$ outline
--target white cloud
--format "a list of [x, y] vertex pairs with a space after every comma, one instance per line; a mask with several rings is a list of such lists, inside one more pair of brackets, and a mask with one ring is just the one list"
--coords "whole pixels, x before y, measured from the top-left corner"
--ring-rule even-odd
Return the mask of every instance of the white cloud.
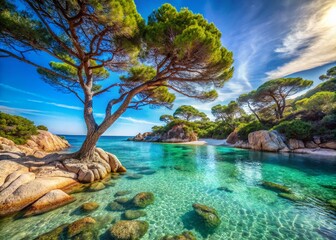
[[38, 100], [36, 100], [28, 99], [28, 101], [32, 102], [45, 104], [50, 105], [56, 106], [62, 108], [77, 110], [83, 110], [83, 108], [81, 107], [70, 105], [63, 104], [52, 102], [46, 102]]
[[50, 100], [51, 99], [44, 96], [34, 93], [24, 90], [17, 88], [11, 86], [6, 84], [0, 83], [0, 87], [8, 90], [17, 92], [28, 95], [44, 99]]
[[10, 114], [27, 114], [32, 115], [45, 116], [49, 116], [48, 112], [38, 110], [34, 109], [19, 108], [15, 108], [2, 105], [0, 105], [0, 111]]
[[311, 69], [317, 67], [336, 61], [336, 5], [334, 0], [321, 0], [319, 1], [315, 1], [303, 7], [302, 8], [297, 22], [287, 36], [283, 39], [281, 47], [276, 48], [275, 52], [280, 54], [280, 56], [293, 58], [292, 60], [279, 67], [278, 68], [267, 73], [269, 79], [279, 78], [298, 72]]
[[[152, 122], [140, 119], [138, 119], [131, 117], [119, 117], [119, 119], [128, 121], [134, 123], [142, 124], [153, 125], [158, 125], [159, 123]], [[98, 118], [104, 118], [105, 116], [105, 114], [103, 113], [94, 113], [94, 116]], [[126, 124], [124, 123], [118, 123], [121, 124]]]

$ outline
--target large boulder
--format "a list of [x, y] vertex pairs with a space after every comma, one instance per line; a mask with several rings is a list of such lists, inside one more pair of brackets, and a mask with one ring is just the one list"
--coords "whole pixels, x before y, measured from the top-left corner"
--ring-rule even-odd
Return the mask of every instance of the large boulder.
[[148, 231], [149, 225], [148, 223], [144, 221], [132, 220], [133, 221], [125, 220], [121, 220], [123, 221], [119, 221], [113, 225], [110, 229], [110, 234], [112, 238], [112, 239], [119, 240], [137, 240], [142, 238], [146, 233]]
[[248, 137], [248, 142], [251, 149], [256, 150], [260, 150], [264, 151], [275, 152], [286, 149], [287, 147], [282, 137], [275, 131], [259, 130], [261, 131], [256, 131], [249, 134]]
[[324, 148], [335, 149], [336, 151], [336, 141], [331, 141], [327, 142], [319, 144], [320, 147]]
[[30, 216], [44, 213], [60, 207], [75, 201], [75, 198], [58, 189], [49, 192], [42, 197], [30, 206], [26, 212], [25, 212], [24, 216]]
[[306, 147], [305, 146], [302, 140], [294, 139], [289, 139], [288, 142], [288, 146], [291, 150], [298, 149]]
[[213, 228], [215, 228], [219, 226], [221, 222], [221, 221], [217, 212], [216, 209], [213, 208], [208, 206], [196, 203], [195, 202], [192, 206], [197, 215], [201, 217], [206, 227]]
[[134, 197], [132, 201], [134, 206], [136, 207], [143, 208], [147, 207], [149, 205], [154, 203], [154, 194], [150, 192], [143, 192], [139, 193]]
[[238, 132], [235, 130], [229, 134], [226, 140], [227, 143], [230, 144], [235, 144], [239, 141]]
[[180, 124], [173, 126], [170, 130], [163, 134], [162, 133], [161, 140], [163, 142], [175, 142], [173, 143], [184, 142], [197, 141], [198, 139], [197, 135], [193, 132], [188, 132], [184, 124]]

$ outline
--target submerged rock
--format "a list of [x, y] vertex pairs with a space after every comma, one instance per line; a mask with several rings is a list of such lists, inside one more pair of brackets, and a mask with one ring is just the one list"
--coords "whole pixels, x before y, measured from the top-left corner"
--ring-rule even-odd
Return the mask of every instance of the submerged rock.
[[148, 207], [146, 206], [150, 205], [154, 203], [154, 194], [150, 192], [142, 192], [140, 193], [139, 193], [134, 197], [132, 201], [134, 206], [136, 207], [143, 208]]
[[125, 219], [130, 220], [138, 219], [138, 218], [146, 216], [148, 214], [145, 211], [141, 210], [129, 210], [125, 211], [124, 215], [123, 215]]
[[234, 191], [229, 188], [224, 186], [222, 187], [218, 187], [217, 190], [222, 191], [228, 192], [231, 193]]
[[118, 197], [127, 195], [131, 193], [133, 191], [126, 190], [124, 191], [119, 191], [114, 194], [114, 197]]
[[126, 197], [122, 197], [120, 198], [116, 198], [114, 201], [120, 204], [125, 204], [129, 202], [130, 202], [131, 199]]
[[279, 196], [286, 199], [296, 202], [297, 201], [301, 201], [302, 199], [302, 198], [292, 193], [278, 193], [278, 197]]
[[319, 185], [325, 188], [336, 190], [336, 185], [320, 184]]
[[148, 223], [144, 221], [132, 220], [133, 221], [125, 220], [121, 220], [114, 224], [110, 229], [110, 234], [112, 238], [112, 239], [119, 240], [134, 240], [141, 239], [146, 233], [148, 231], [149, 225]]
[[89, 188], [90, 191], [99, 191], [105, 188], [105, 185], [103, 183], [99, 182], [95, 182], [94, 184], [93, 182]]
[[201, 217], [207, 227], [211, 228], [215, 228], [219, 226], [221, 222], [221, 221], [217, 212], [215, 208], [209, 207], [208, 206], [196, 203], [195, 202], [192, 206], [197, 215]]
[[35, 240], [55, 240], [62, 239], [62, 237], [64, 234], [65, 230], [68, 225], [66, 224], [64, 224], [48, 232], [37, 237]]
[[88, 212], [91, 211], [96, 210], [99, 206], [100, 205], [96, 202], [86, 202], [88, 203], [84, 203], [81, 207], [81, 209]]
[[69, 225], [67, 231], [67, 235], [70, 239], [71, 238], [82, 232], [92, 231], [95, 226], [96, 222], [95, 219], [94, 219], [90, 217], [86, 217], [81, 219], [80, 219], [70, 224]]
[[161, 238], [161, 240], [195, 240], [197, 239], [195, 235], [190, 231], [185, 231], [180, 234], [178, 235], [167, 235]]
[[154, 170], [143, 170], [138, 172], [140, 173], [138, 174], [151, 175], [156, 173], [156, 171]]
[[57, 189], [58, 190], [53, 190], [49, 192], [42, 197], [37, 201], [29, 207], [24, 216], [28, 217], [29, 216], [40, 214], [50, 211], [75, 201], [75, 198], [67, 194], [61, 190]]
[[285, 186], [280, 184], [267, 181], [263, 181], [261, 185], [265, 188], [273, 191], [279, 192], [292, 193], [290, 189], [289, 188]]
[[126, 210], [126, 207], [123, 205], [116, 202], [113, 202], [109, 204], [109, 209], [112, 211], [122, 211]]
[[140, 174], [130, 174], [126, 177], [129, 179], [136, 180], [136, 179], [140, 179], [144, 176]]

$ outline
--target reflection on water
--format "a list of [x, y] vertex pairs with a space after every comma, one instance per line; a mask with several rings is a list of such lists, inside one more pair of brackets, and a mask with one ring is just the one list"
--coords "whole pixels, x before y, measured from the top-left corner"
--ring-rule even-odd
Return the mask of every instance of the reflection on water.
[[[147, 216], [140, 218], [149, 222], [150, 227], [148, 232], [143, 239], [158, 239], [166, 234], [179, 233], [186, 230], [192, 231], [201, 239], [335, 239], [336, 220], [334, 211], [328, 202], [336, 197], [335, 189], [327, 188], [320, 185], [336, 186], [336, 159], [288, 154], [277, 154], [249, 151], [218, 146], [191, 146], [167, 144], [132, 142], [121, 141], [127, 138], [109, 137], [102, 137], [98, 146], [117, 155], [128, 169], [128, 175], [112, 181], [117, 184], [95, 193], [81, 193], [75, 194], [77, 201], [60, 209], [42, 215], [24, 219], [16, 219], [8, 218], [0, 220], [0, 239], [33, 239], [37, 236], [53, 229], [62, 224], [71, 222], [84, 216], [78, 209], [85, 201], [97, 201], [100, 205], [99, 209], [89, 215], [98, 218], [114, 217], [119, 220], [122, 212], [111, 212], [106, 207], [114, 198], [116, 191], [131, 190], [133, 195], [141, 191], [149, 191], [154, 193], [156, 198], [154, 204], [146, 208]], [[191, 205], [196, 202], [206, 204], [217, 209], [222, 221], [221, 225], [214, 231], [209, 231], [195, 218]], [[274, 182], [289, 187], [294, 194], [303, 200], [295, 202], [278, 196], [278, 192], [261, 186], [262, 181]], [[73, 150], [79, 147], [83, 137], [68, 137]], [[102, 236], [110, 226], [108, 224], [99, 230]], [[141, 175], [141, 178], [131, 177]]]

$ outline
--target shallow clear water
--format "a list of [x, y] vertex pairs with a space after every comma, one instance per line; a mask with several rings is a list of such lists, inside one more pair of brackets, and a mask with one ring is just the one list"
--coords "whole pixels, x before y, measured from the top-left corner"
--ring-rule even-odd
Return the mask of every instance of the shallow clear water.
[[[78, 200], [64, 207], [45, 214], [24, 219], [7, 218], [0, 220], [0, 239], [32, 239], [41, 234], [49, 231], [64, 223], [68, 223], [85, 216], [77, 210], [84, 202], [91, 201], [99, 202], [100, 208], [94, 212], [86, 215], [101, 218], [112, 216], [119, 219], [122, 212], [111, 212], [105, 207], [113, 201], [115, 192], [122, 190], [132, 190], [131, 196], [143, 191], [150, 191], [154, 193], [156, 198], [154, 204], [146, 208], [147, 216], [141, 219], [148, 221], [151, 227], [143, 239], [157, 239], [166, 234], [179, 233], [185, 230], [192, 230], [200, 239], [336, 239], [336, 214], [325, 202], [336, 198], [336, 190], [322, 187], [320, 184], [336, 185], [336, 159], [322, 157], [258, 152], [236, 149], [223, 146], [190, 146], [174, 144], [167, 144], [132, 142], [123, 141], [127, 137], [101, 137], [98, 146], [117, 155], [122, 162], [128, 169], [128, 174], [138, 173], [146, 169], [156, 170], [155, 174], [147, 175], [143, 174], [141, 179], [129, 179], [126, 175], [114, 181], [116, 185], [98, 192], [74, 194]], [[196, 202], [206, 204], [217, 209], [223, 223], [212, 233], [206, 229], [193, 217], [191, 205]], [[276, 192], [264, 188], [259, 185], [263, 180], [279, 183], [287, 186], [299, 196], [304, 197], [304, 201], [294, 202], [279, 197]], [[66, 137], [72, 145], [73, 151], [81, 145], [82, 137]], [[225, 186], [234, 192], [221, 191], [216, 188]], [[102, 236], [111, 225], [107, 225], [100, 230]]]

